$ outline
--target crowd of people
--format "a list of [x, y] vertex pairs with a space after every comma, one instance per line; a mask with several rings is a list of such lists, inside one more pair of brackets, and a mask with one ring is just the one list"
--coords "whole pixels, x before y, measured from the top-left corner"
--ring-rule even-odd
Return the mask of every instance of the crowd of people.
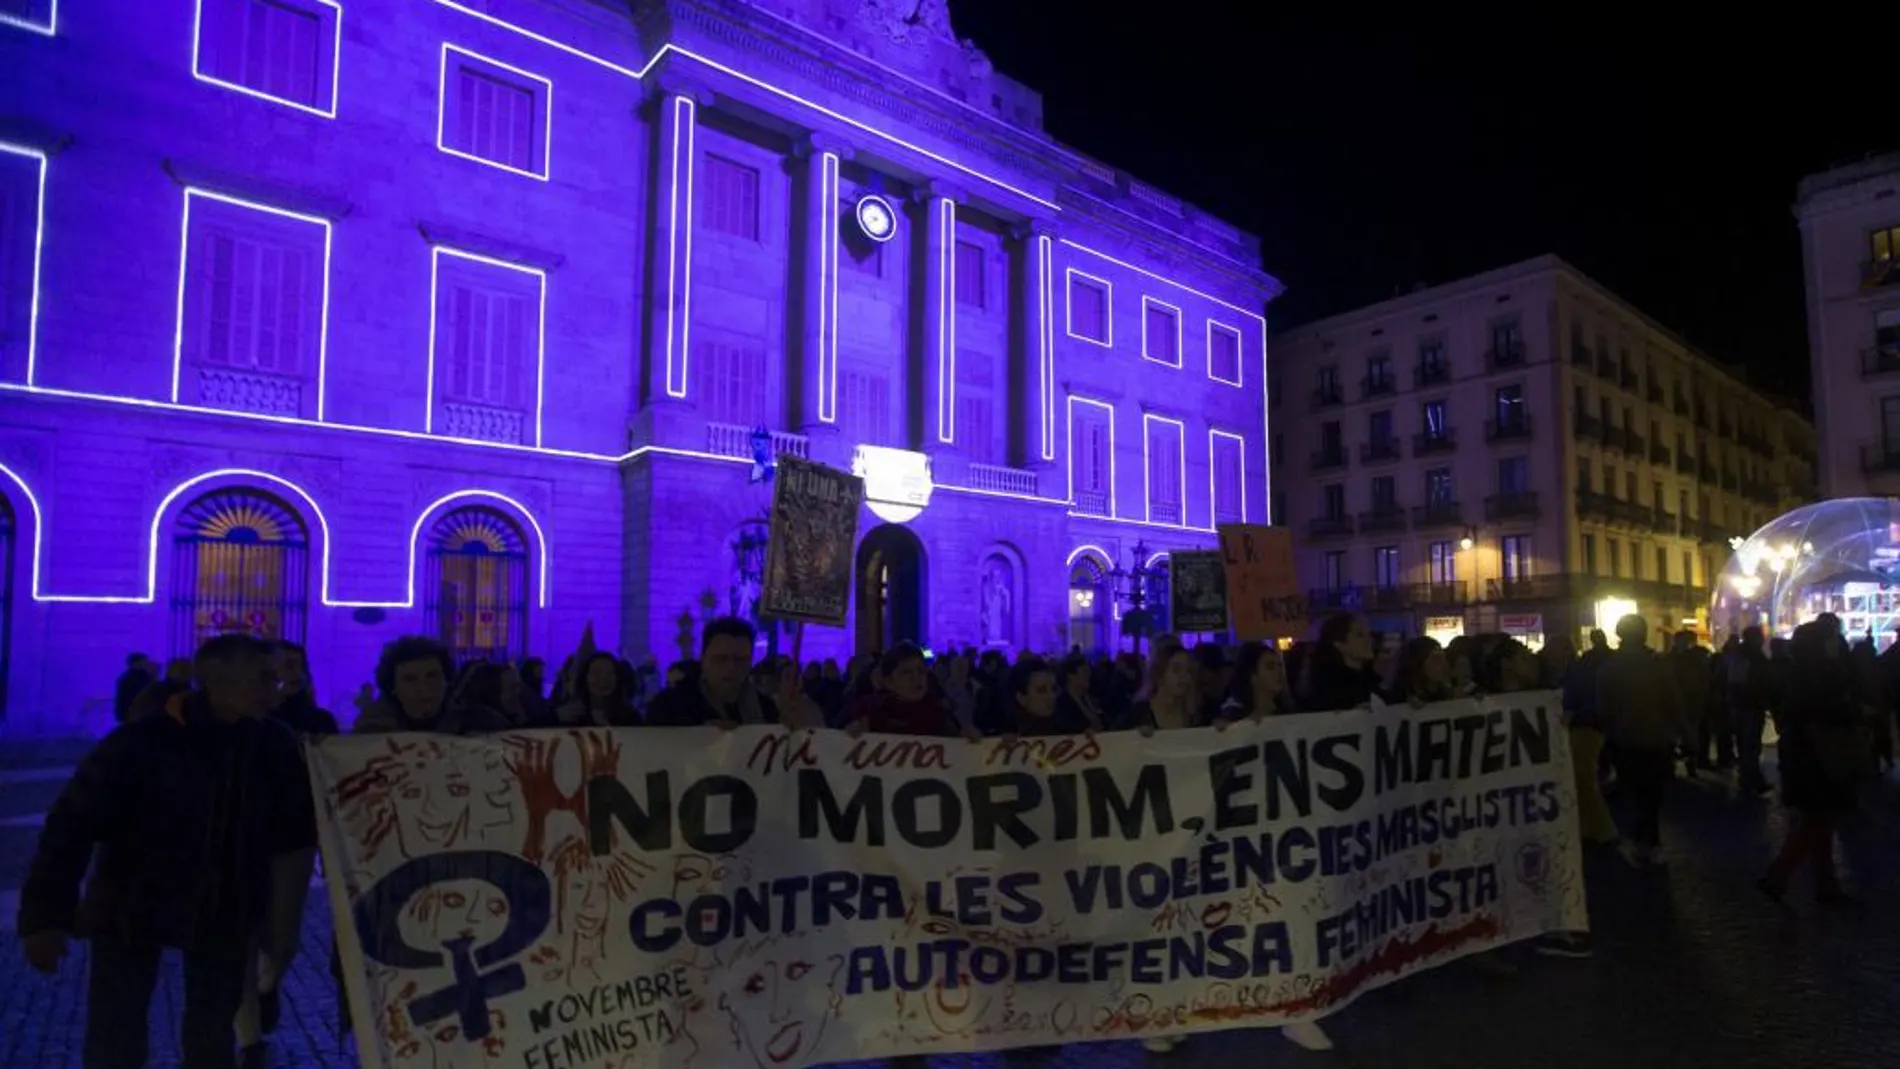
[[[1682, 634], [1656, 653], [1640, 616], [1618, 622], [1616, 647], [1598, 630], [1581, 654], [1561, 639], [1536, 652], [1505, 634], [1380, 643], [1361, 617], [1329, 617], [1313, 640], [1292, 645], [1197, 643], [1157, 635], [1145, 654], [1036, 656], [991, 650], [930, 653], [908, 642], [844, 663], [755, 656], [756, 632], [745, 620], [724, 617], [704, 627], [698, 658], [664, 669], [594, 648], [591, 632], [549, 681], [544, 662], [456, 664], [448, 647], [424, 636], [389, 642], [356, 699], [352, 731], [467, 734], [549, 727], [677, 727], [764, 724], [896, 735], [983, 738], [1224, 727], [1238, 720], [1546, 689], [1561, 691], [1577, 780], [1579, 833], [1587, 845], [1643, 868], [1661, 863], [1661, 809], [1679, 764], [1692, 775], [1736, 765], [1741, 796], [1769, 793], [1760, 757], [1767, 723], [1775, 724], [1783, 798], [1797, 818], [1759, 887], [1779, 903], [1802, 865], [1811, 867], [1820, 902], [1849, 903], [1833, 866], [1833, 841], [1866, 776], [1892, 762], [1889, 700], [1900, 700], [1900, 654], [1847, 645], [1838, 620], [1826, 615], [1769, 644], [1753, 627], [1713, 654]], [[292, 644], [223, 634], [163, 669], [135, 654], [116, 688], [120, 726], [88, 755], [49, 814], [21, 896], [18, 930], [30, 965], [52, 973], [75, 935], [91, 940], [85, 1065], [90, 1069], [133, 1069], [146, 1063], [146, 1017], [163, 948], [184, 952], [183, 1065], [197, 1069], [262, 1066], [277, 1011], [277, 985], [293, 954], [314, 858], [315, 818], [296, 738], [338, 732], [340, 722], [315, 700], [305, 651]], [[1589, 957], [1589, 935], [1567, 932], [1541, 940], [1536, 949], [1555, 956]], [[1317, 1023], [1287, 1027], [1289, 1040], [1314, 1051], [1333, 1045]], [[1611, 813], [1611, 794], [1628, 802], [1622, 822]], [[1488, 954], [1479, 967], [1512, 971]]]

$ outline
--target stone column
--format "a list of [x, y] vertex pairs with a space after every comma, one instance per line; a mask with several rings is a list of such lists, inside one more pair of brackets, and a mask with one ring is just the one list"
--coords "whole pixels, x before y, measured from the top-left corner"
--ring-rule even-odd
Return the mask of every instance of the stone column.
[[[648, 409], [657, 411], [690, 399], [690, 282], [695, 208], [694, 204], [697, 112], [710, 98], [688, 85], [664, 77], [653, 100], [655, 111], [652, 175], [651, 247], [647, 265], [647, 372], [644, 392]], [[651, 424], [647, 430], [657, 437], [659, 428]]]
[[[1013, 229], [1013, 267], [1008, 417], [1010, 421], [1009, 454], [1011, 465], [1038, 471], [1053, 470], [1065, 444], [1060, 440], [1065, 426], [1055, 373], [1053, 230], [1038, 220]], [[1039, 493], [1051, 493], [1051, 487], [1040, 486]]]
[[922, 405], [920, 432], [912, 447], [947, 453], [955, 449], [956, 306], [955, 295], [955, 246], [957, 199], [950, 190], [934, 182], [912, 194], [917, 206], [913, 231], [919, 250], [921, 299], [913, 303], [919, 314], [913, 334], [919, 341], [920, 359], [912, 364], [920, 373]]
[[849, 155], [847, 149], [816, 134], [794, 147], [800, 166], [799, 187], [802, 191], [799, 216], [801, 258], [799, 262], [796, 297], [799, 320], [797, 346], [787, 366], [786, 387], [792, 398], [793, 424], [811, 440], [812, 457], [836, 465], [846, 460], [836, 455], [838, 435], [837, 307], [840, 227], [840, 164]]

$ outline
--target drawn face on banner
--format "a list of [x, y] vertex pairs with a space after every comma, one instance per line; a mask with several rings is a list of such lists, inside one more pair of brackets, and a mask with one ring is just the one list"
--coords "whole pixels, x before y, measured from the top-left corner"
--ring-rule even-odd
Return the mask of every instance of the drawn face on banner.
[[374, 861], [383, 847], [392, 847], [403, 860], [435, 851], [467, 848], [514, 823], [516, 802], [502, 749], [483, 746], [467, 769], [459, 762], [465, 757], [438, 739], [418, 741], [389, 737], [385, 753], [367, 762], [359, 772], [338, 782], [333, 799], [355, 837], [353, 845], [362, 861]]
[[713, 857], [697, 854], [681, 854], [674, 860], [671, 897], [683, 907], [703, 896], [721, 894], [726, 888], [749, 885], [752, 881], [751, 868], [744, 860], [733, 854], [726, 854]]
[[780, 937], [770, 937], [743, 945], [719, 967], [706, 971], [706, 991], [724, 1018], [736, 1046], [760, 1069], [800, 1064], [818, 1048], [830, 1021], [839, 1015], [843, 1000], [838, 988], [845, 961], [841, 954], [807, 959], [795, 944]]

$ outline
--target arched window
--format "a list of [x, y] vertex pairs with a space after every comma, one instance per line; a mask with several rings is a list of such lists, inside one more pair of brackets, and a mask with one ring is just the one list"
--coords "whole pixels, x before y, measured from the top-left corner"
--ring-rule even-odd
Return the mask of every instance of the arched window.
[[235, 487], [213, 491], [196, 498], [179, 513], [174, 524], [172, 606], [175, 655], [188, 656], [202, 641], [222, 633], [246, 633], [261, 638], [303, 642], [308, 608], [308, 535], [302, 519], [280, 499], [250, 488]]
[[1114, 648], [1115, 640], [1111, 627], [1112, 594], [1108, 587], [1106, 573], [1101, 564], [1090, 556], [1085, 555], [1076, 559], [1071, 569], [1069, 580], [1069, 644], [1084, 651]]
[[0, 495], [0, 719], [4, 719], [7, 711], [8, 671], [11, 661], [11, 638], [16, 519], [10, 502], [4, 495]]
[[489, 508], [467, 507], [447, 512], [436, 521], [429, 534], [425, 610], [434, 624], [437, 637], [449, 646], [457, 662], [518, 660], [526, 655], [528, 549], [520, 528], [507, 516]]

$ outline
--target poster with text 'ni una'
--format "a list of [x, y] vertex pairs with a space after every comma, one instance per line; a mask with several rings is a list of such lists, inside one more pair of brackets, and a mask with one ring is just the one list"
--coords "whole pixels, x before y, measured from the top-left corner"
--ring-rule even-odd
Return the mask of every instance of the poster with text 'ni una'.
[[363, 1065], [385, 1069], [771, 1069], [882, 1057], [1195, 1033], [1324, 1017], [1365, 991], [1474, 952], [1549, 932], [1587, 928], [1567, 741], [1555, 694], [1540, 692], [1486, 700], [1284, 717], [1214, 729], [976, 743], [758, 728], [537, 731], [478, 737], [390, 735], [327, 738], [309, 749], [333, 910]]
[[764, 616], [834, 625], [844, 624], [853, 588], [856, 529], [865, 489], [861, 477], [789, 455], [780, 455], [777, 464], [761, 612]]

